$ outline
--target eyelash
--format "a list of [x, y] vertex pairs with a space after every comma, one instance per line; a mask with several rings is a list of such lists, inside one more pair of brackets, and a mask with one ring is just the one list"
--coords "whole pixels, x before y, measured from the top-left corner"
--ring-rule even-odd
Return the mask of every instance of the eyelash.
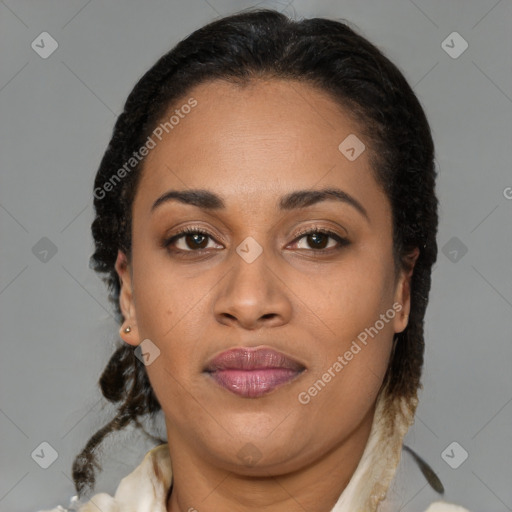
[[[337, 241], [339, 245], [338, 247], [326, 249], [305, 249], [316, 253], [328, 253], [332, 251], [337, 251], [351, 244], [347, 238], [342, 237], [336, 233], [327, 229], [323, 228], [312, 227], [299, 232], [295, 236], [293, 241], [295, 242], [310, 234], [323, 234]], [[212, 239], [214, 239], [214, 235], [213, 235], [203, 228], [193, 227], [189, 226], [181, 229], [171, 237], [166, 239], [162, 243], [162, 247], [169, 250], [170, 246], [179, 239], [188, 234], [195, 234], [206, 235]], [[197, 253], [201, 254], [209, 251], [208, 249], [186, 250], [186, 251], [179, 249], [178, 250], [174, 249], [173, 252], [184, 253]]]

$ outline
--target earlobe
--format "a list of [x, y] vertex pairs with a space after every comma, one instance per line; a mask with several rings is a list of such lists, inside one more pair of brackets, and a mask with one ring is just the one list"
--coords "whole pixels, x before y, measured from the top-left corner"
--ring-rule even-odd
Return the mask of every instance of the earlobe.
[[127, 321], [125, 320], [119, 329], [119, 334], [122, 340], [126, 343], [133, 346], [139, 346], [139, 339], [138, 332], [136, 328], [136, 323], [132, 328], [132, 325], [129, 325]]
[[407, 267], [402, 270], [396, 288], [395, 303], [400, 305], [401, 307], [398, 313], [395, 317], [394, 326], [395, 333], [399, 333], [405, 330], [407, 326], [409, 318], [411, 302], [411, 281], [417, 259], [420, 253], [419, 248], [415, 248], [412, 252], [407, 255], [406, 260]]
[[120, 337], [128, 344], [136, 346], [139, 344], [139, 337], [136, 320], [136, 315], [131, 276], [129, 264], [126, 255], [119, 249], [115, 265], [115, 269], [118, 275], [120, 283], [119, 304], [124, 320], [119, 330]]

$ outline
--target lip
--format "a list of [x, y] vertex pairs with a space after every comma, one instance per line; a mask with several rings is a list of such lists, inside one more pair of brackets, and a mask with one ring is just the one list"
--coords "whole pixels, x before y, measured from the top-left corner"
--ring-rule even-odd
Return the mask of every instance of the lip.
[[220, 386], [237, 395], [248, 398], [256, 398], [264, 395], [299, 376], [306, 368], [300, 363], [279, 351], [265, 347], [258, 347], [252, 348], [240, 347], [223, 352], [210, 361], [204, 371], [212, 377]]

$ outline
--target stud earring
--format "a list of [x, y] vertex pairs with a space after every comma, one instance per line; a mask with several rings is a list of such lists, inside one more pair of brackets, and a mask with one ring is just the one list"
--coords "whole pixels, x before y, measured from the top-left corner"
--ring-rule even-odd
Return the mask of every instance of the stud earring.
[[131, 332], [131, 328], [132, 327], [128, 326], [124, 329], [124, 333], [129, 333]]

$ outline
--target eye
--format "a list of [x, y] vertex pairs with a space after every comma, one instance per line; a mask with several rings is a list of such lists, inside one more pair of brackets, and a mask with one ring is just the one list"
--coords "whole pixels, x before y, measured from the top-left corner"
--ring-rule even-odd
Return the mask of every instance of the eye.
[[173, 249], [177, 252], [201, 252], [208, 249], [208, 239], [214, 240], [212, 235], [204, 230], [192, 227], [187, 227], [182, 229], [176, 234], [169, 238], [163, 241], [163, 247]]
[[[350, 244], [349, 240], [332, 231], [321, 228], [314, 227], [298, 233], [300, 234], [296, 237], [294, 241], [302, 241], [304, 238], [304, 243], [309, 245], [309, 247], [298, 247], [299, 249], [312, 250], [315, 252], [329, 252], [332, 250], [337, 250]], [[329, 239], [335, 242], [329, 245]], [[336, 247], [336, 241], [338, 245]]]

